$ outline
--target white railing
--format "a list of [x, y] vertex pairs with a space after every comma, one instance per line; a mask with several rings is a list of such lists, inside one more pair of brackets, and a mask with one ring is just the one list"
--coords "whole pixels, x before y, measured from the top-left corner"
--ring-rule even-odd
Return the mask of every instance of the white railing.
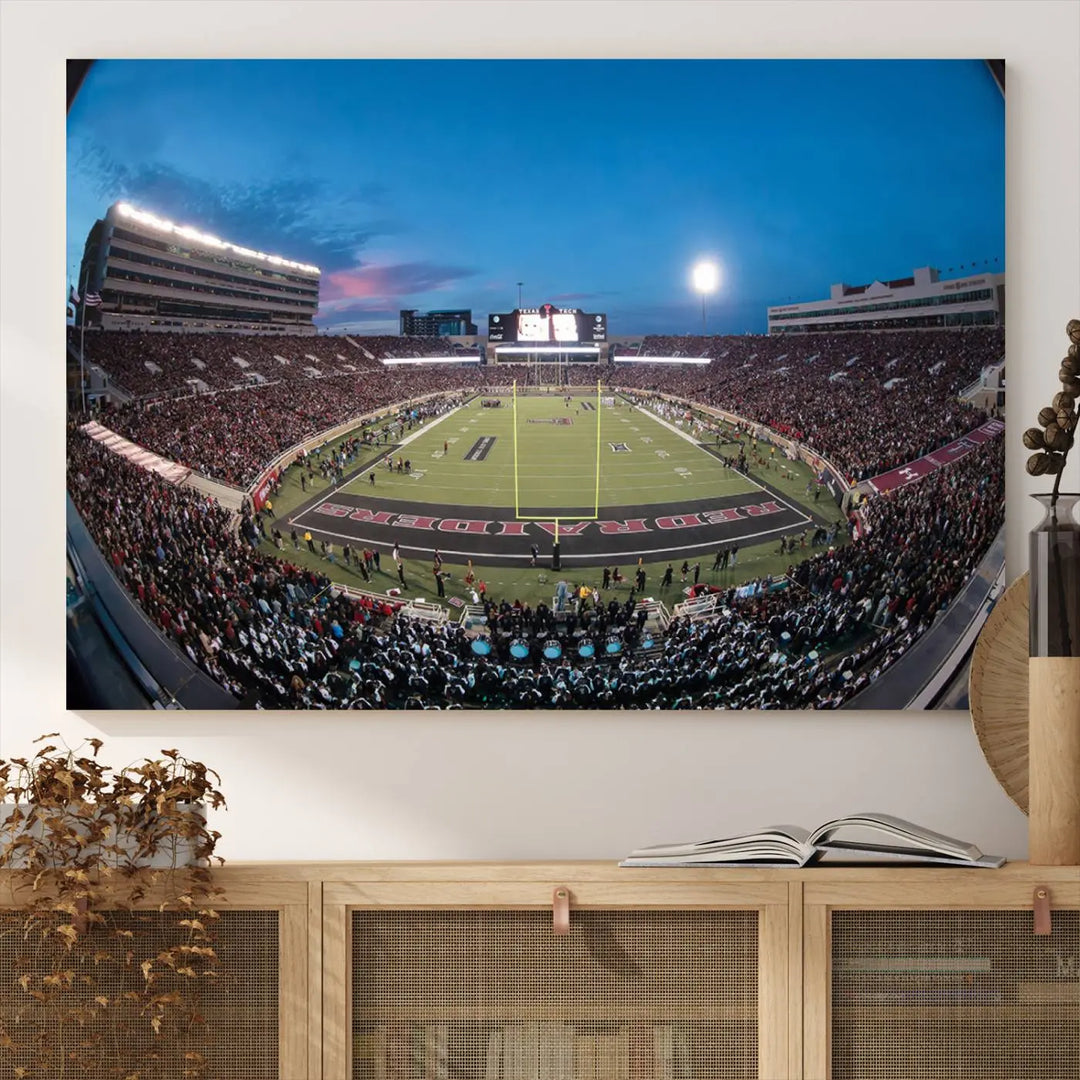
[[487, 626], [487, 621], [483, 605], [475, 604], [466, 604], [462, 610], [459, 622], [464, 629], [472, 629], [476, 632], [486, 632]]
[[975, 381], [960, 391], [958, 397], [962, 400], [966, 400], [981, 390], [991, 390], [996, 391], [999, 387], [990, 385], [991, 378], [1000, 372], [1005, 363], [1005, 358], [1001, 359], [984, 367]]
[[712, 617], [716, 612], [719, 594], [709, 593], [681, 603], [676, 605], [673, 610], [673, 616], [683, 618], [693, 621]]
[[662, 631], [666, 631], [671, 620], [671, 615], [668, 611], [665, 604], [661, 601], [649, 599], [641, 602], [639, 609], [643, 607], [649, 612], [646, 622], [647, 626], [650, 622], [658, 626]]
[[379, 604], [389, 603], [395, 606], [395, 613], [398, 613], [403, 604], [401, 600], [386, 593], [380, 593], [362, 589], [349, 585], [336, 582], [332, 582], [330, 587], [338, 592], [343, 593], [352, 599], [360, 599], [367, 598]]
[[415, 618], [437, 623], [444, 623], [448, 621], [447, 611], [439, 605], [435, 603], [419, 599], [415, 599], [408, 602], [398, 613]]

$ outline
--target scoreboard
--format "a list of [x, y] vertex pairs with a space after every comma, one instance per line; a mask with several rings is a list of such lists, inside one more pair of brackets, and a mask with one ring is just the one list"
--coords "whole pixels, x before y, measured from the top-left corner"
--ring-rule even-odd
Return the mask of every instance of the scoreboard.
[[490, 314], [488, 318], [488, 339], [490, 343], [548, 344], [552, 345], [607, 342], [606, 314], [588, 313], [576, 308], [563, 308], [548, 303], [536, 308], [521, 308], [508, 313]]

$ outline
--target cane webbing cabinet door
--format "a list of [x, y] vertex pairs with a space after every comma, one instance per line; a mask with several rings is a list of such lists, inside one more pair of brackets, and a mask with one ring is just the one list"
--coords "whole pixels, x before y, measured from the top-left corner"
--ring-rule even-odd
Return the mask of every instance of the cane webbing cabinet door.
[[[155, 1036], [147, 1014], [117, 1005], [96, 1013], [88, 1012], [79, 1024], [59, 1022], [60, 1008], [52, 1015], [44, 1009], [30, 1019], [46, 1034], [50, 1060], [44, 1075], [80, 1076], [84, 1080], [111, 1080], [130, 1071], [115, 1072], [118, 1062], [132, 1060], [127, 1051], [160, 1053], [163, 1062], [175, 1059], [178, 1079], [188, 1052], [204, 1056], [209, 1076], [239, 1080], [309, 1080], [309, 884], [242, 881], [224, 869], [213, 875], [226, 894], [213, 904], [219, 918], [207, 922], [216, 957], [215, 977], [199, 981], [198, 1021], [189, 1028], [181, 1022]], [[22, 912], [0, 903], [0, 1027], [14, 1045], [5, 1042], [0, 1075], [19, 1076], [18, 1068], [29, 1068], [28, 1076], [43, 1075], [33, 1066], [42, 1059], [30, 1044], [22, 1045], [21, 1032], [31, 1026], [19, 1018], [29, 1001], [18, 980], [28, 974], [33, 989], [37, 966], [46, 975], [52, 962], [40, 935], [24, 935]], [[104, 921], [90, 925], [86, 935], [125, 936], [144, 958], [183, 942], [185, 932], [177, 926], [178, 915], [160, 912], [151, 891], [133, 910], [97, 908]], [[74, 982], [92, 971], [97, 993], [117, 1002], [128, 991], [141, 990], [145, 976], [139, 967], [108, 959], [100, 964], [92, 952], [75, 950], [69, 963]], [[125, 1052], [95, 1058], [90, 1068], [80, 1065], [79, 1050], [93, 1039], [100, 1045], [124, 1043]], [[171, 973], [163, 970], [160, 988], [168, 993]], [[0, 897], [15, 896], [0, 883]], [[170, 1050], [162, 1051], [161, 1042], [169, 1040]]]
[[[720, 880], [695, 872], [690, 879], [661, 872], [620, 871], [612, 864], [425, 866], [358, 867], [364, 879], [324, 883], [324, 1080], [436, 1080], [468, 1077], [486, 1080], [769, 1080], [789, 1076], [788, 886], [782, 882]], [[554, 932], [553, 894], [560, 886], [570, 893], [569, 935]]]
[[[804, 1080], [1076, 1080], [1080, 1075], [1080, 869], [1015, 864], [996, 870], [876, 869], [842, 877], [804, 878]], [[1033, 909], [1035, 888], [1047, 889], [1052, 915], [1051, 935], [1035, 935]]]

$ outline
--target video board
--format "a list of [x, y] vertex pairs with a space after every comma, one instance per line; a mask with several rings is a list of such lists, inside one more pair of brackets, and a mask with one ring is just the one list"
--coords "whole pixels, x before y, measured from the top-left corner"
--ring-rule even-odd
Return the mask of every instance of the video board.
[[488, 339], [490, 343], [550, 344], [548, 345], [606, 342], [606, 314], [588, 313], [576, 308], [563, 308], [548, 303], [536, 308], [521, 308], [508, 313], [489, 314]]

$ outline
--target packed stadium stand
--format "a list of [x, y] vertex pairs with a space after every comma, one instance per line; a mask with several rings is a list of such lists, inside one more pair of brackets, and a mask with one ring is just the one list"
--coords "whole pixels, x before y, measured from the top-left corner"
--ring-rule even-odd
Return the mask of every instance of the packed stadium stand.
[[709, 365], [617, 363], [609, 381], [616, 387], [664, 393], [725, 409], [803, 442], [843, 469], [852, 481], [862, 480], [911, 461], [968, 432], [985, 418], [985, 413], [957, 399], [958, 393], [977, 379], [984, 367], [1000, 362], [1004, 354], [1004, 329], [979, 328], [960, 331], [818, 334], [795, 337], [646, 337], [638, 357], [708, 358]]
[[[485, 601], [496, 649], [488, 659], [473, 656], [470, 637], [460, 623], [435, 623], [398, 614], [393, 600], [355, 599], [329, 589], [330, 579], [255, 550], [263, 527], [246, 513], [237, 533], [230, 529], [227, 513], [200, 493], [172, 486], [82, 435], [73, 425], [69, 433], [69, 493], [114, 571], [156, 626], [199, 667], [249, 706], [316, 708], [471, 707], [835, 708], [864, 686], [932, 625], [980, 557], [1003, 520], [1004, 473], [1000, 441], [984, 446], [957, 464], [868, 505], [858, 538], [791, 568], [792, 588], [740, 599], [732, 586], [711, 618], [672, 620], [660, 654], [635, 655], [641, 628], [633, 601], [579, 613], [557, 628], [550, 610], [513, 607], [506, 598]], [[572, 636], [575, 630], [624, 636], [628, 651], [615, 663], [545, 662], [534, 646], [526, 663], [510, 661], [509, 641], [524, 638], [535, 645], [556, 632]]]
[[148, 398], [278, 382], [289, 382], [380, 369], [386, 357], [411, 358], [448, 355], [451, 351], [445, 340], [425, 338], [375, 337], [358, 339], [277, 335], [242, 336], [222, 333], [197, 334], [147, 331], [96, 331], [85, 334], [85, 362], [103, 368], [113, 384], [137, 396]]
[[[667, 394], [725, 409], [804, 443], [840, 467], [853, 483], [903, 465], [969, 432], [986, 414], [956, 397], [987, 365], [1000, 362], [1005, 348], [1000, 328], [887, 334], [861, 333], [792, 337], [649, 337], [642, 342], [641, 357], [706, 357], [708, 365], [617, 363], [609, 370], [592, 364], [567, 369], [571, 385], [594, 385], [598, 375], [617, 388]], [[215, 478], [242, 485], [250, 483], [268, 459], [305, 437], [385, 403], [436, 392], [528, 381], [525, 365], [437, 365], [388, 370], [381, 362], [388, 357], [447, 355], [449, 348], [441, 339], [363, 338], [357, 347], [340, 338], [315, 339], [104, 333], [88, 337], [88, 357], [122, 384], [152, 356], [159, 392], [183, 390], [195, 359], [204, 365], [198, 377], [211, 388], [248, 387], [248, 391], [128, 406], [107, 417], [109, 425], [132, 441]]]
[[[514, 606], [512, 597], [486, 597], [484, 605], [494, 652], [478, 658], [464, 624], [413, 618], [392, 597], [348, 596], [322, 575], [257, 550], [268, 526], [248, 504], [238, 520], [200, 492], [173, 486], [87, 438], [73, 421], [69, 431], [68, 492], [110, 567], [156, 627], [238, 702], [270, 708], [530, 707], [737, 708], [834, 708], [853, 698], [931, 628], [978, 564], [1002, 524], [1005, 482], [1000, 438], [911, 485], [864, 502], [842, 531], [803, 562], [792, 564], [782, 591], [769, 579], [720, 591], [706, 616], [676, 616], [656, 645], [648, 641], [633, 597], [555, 617], [545, 606]], [[448, 355], [439, 339], [254, 337], [97, 332], [87, 335], [87, 356], [143, 399], [99, 414], [102, 423], [142, 446], [207, 475], [247, 488], [276, 454], [306, 437], [393, 403], [441, 393], [432, 410], [449, 408], [455, 391], [474, 393], [528, 378], [525, 365], [415, 365], [403, 370], [384, 366], [387, 357]], [[727, 410], [804, 442], [840, 465], [854, 481], [911, 460], [974, 428], [986, 415], [958, 400], [958, 393], [1004, 355], [1002, 330], [975, 329], [958, 332], [853, 333], [791, 337], [649, 337], [629, 363], [568, 369], [570, 381], [590, 386], [601, 372], [605, 382], [646, 396], [661, 393]], [[611, 661], [543, 660], [539, 646], [552, 635], [573, 641], [583, 634], [619, 637], [626, 649]], [[706, 358], [707, 364], [647, 363], [647, 358]], [[529, 643], [527, 659], [512, 659], [510, 641]], [[192, 395], [191, 377], [210, 391]]]
[[[170, 398], [105, 412], [101, 422], [135, 443], [212, 478], [244, 487], [252, 483], [266, 464], [278, 453], [343, 421], [406, 399], [461, 389], [477, 392], [485, 387], [489, 373], [479, 369], [455, 367], [388, 369], [316, 379], [291, 380], [219, 394]], [[499, 378], [508, 378], [506, 371], [499, 371]]]

